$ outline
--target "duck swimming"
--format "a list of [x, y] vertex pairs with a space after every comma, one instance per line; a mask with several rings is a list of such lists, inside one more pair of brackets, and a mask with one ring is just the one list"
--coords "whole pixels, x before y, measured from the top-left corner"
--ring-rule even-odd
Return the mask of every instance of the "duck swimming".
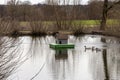
[[96, 52], [101, 51], [101, 49], [97, 48], [95, 48]]
[[94, 46], [90, 47], [84, 46], [85, 48], [85, 50], [90, 50], [94, 51], [95, 47]]

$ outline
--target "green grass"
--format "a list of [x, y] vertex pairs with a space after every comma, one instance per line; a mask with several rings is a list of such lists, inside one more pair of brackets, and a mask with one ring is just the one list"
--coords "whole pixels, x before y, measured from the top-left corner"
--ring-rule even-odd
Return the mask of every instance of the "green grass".
[[99, 25], [100, 24], [99, 20], [77, 20], [73, 21], [73, 24], [77, 24], [86, 25]]
[[120, 20], [116, 20], [110, 19], [108, 20], [107, 21], [107, 25], [115, 25], [120, 24]]
[[[73, 20], [72, 23], [74, 25], [100, 25], [100, 22], [102, 21], [98, 20]], [[108, 20], [107, 21], [107, 25], [112, 25], [119, 24], [119, 20], [116, 20], [110, 19]], [[43, 21], [43, 24], [47, 25], [51, 25], [55, 23], [57, 21]], [[21, 22], [20, 24], [23, 26], [25, 26], [29, 25], [29, 22]], [[66, 21], [66, 24], [69, 24], [70, 22], [71, 21]], [[61, 21], [62, 25], [65, 21]], [[38, 20], [38, 22], [39, 22], [39, 21]]]
[[[87, 25], [100, 25], [100, 22], [102, 21], [98, 20], [76, 20], [72, 22], [76, 24]], [[112, 25], [119, 24], [119, 21], [118, 20], [114, 20], [110, 19], [111, 20], [107, 20], [107, 25]]]
[[21, 24], [20, 25], [22, 26], [26, 26], [30, 23], [26, 21], [26, 22], [23, 21], [19, 23]]

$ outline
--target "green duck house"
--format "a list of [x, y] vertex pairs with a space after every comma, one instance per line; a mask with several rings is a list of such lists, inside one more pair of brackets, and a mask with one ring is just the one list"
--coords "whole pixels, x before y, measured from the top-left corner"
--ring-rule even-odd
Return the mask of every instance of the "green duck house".
[[58, 34], [55, 36], [56, 42], [57, 43], [52, 43], [50, 44], [50, 48], [59, 49], [74, 48], [74, 44], [68, 44], [68, 35], [64, 34]]

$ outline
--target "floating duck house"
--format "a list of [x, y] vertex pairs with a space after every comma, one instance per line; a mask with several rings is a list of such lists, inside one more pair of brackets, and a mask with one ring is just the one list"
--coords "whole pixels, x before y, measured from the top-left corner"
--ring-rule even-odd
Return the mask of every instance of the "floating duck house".
[[50, 48], [59, 49], [74, 48], [74, 44], [68, 44], [68, 35], [64, 34], [58, 34], [54, 37], [56, 38], [56, 43], [52, 43], [50, 44]]
[[68, 42], [68, 35], [63, 34], [59, 34], [57, 35], [56, 36], [56, 44], [67, 44]]

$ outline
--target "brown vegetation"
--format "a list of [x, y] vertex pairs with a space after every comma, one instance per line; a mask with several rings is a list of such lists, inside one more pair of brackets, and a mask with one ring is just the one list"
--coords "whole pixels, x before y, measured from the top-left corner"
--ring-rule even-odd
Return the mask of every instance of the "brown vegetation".
[[[33, 5], [32, 6], [30, 2], [21, 2], [17, 0], [10, 0], [8, 3], [8, 5], [1, 5], [0, 8], [0, 13], [1, 25], [0, 25], [2, 33], [4, 33], [12, 35], [20, 35], [19, 31], [20, 33], [22, 29], [22, 28], [26, 28], [30, 29], [27, 31], [31, 31], [33, 35], [41, 34], [45, 34], [52, 29], [57, 32], [57, 31], [61, 30], [65, 30], [70, 31], [68, 30], [73, 30], [73, 32], [81, 33], [83, 29], [80, 27], [84, 25], [78, 25], [77, 24], [75, 28], [73, 22], [76, 20], [88, 20], [92, 19], [94, 20], [98, 20], [102, 19], [100, 29], [105, 29], [104, 26], [106, 27], [108, 26], [105, 26], [107, 18], [108, 19], [118, 19], [118, 16], [115, 16], [120, 14], [119, 8], [120, 6], [116, 4], [119, 4], [119, 0], [114, 3], [107, 0], [108, 1], [107, 3], [99, 0], [91, 0], [88, 5], [80, 5], [80, 1], [82, 0], [75, 0], [71, 6], [70, 4], [70, 0], [62, 0], [64, 1], [58, 0], [46, 0], [46, 4], [41, 4]], [[20, 25], [21, 20], [23, 22], [27, 21], [29, 25], [25, 26], [21, 25], [23, 26]], [[49, 24], [49, 20], [50, 21], [52, 21], [52, 24]], [[107, 5], [106, 7], [107, 13], [105, 10], [105, 5]], [[43, 22], [48, 22], [48, 24], [47, 25]], [[5, 28], [6, 30], [7, 31], [2, 30]], [[50, 27], [48, 26], [52, 26], [52, 28]], [[5, 25], [6, 27], [4, 27]], [[115, 12], [117, 13], [114, 13]]]
[[47, 30], [48, 30], [46, 26], [44, 25], [43, 24], [43, 23], [39, 21], [40, 22], [36, 22], [32, 21], [30, 23], [31, 30], [31, 34], [34, 36], [39, 36], [46, 35], [47, 34]]
[[11, 36], [9, 35], [14, 36], [12, 35], [17, 36], [19, 33], [20, 23], [18, 21], [14, 20], [13, 20], [10, 18], [1, 18], [0, 21], [0, 27], [1, 31], [0, 29], [0, 35], [7, 35]]

